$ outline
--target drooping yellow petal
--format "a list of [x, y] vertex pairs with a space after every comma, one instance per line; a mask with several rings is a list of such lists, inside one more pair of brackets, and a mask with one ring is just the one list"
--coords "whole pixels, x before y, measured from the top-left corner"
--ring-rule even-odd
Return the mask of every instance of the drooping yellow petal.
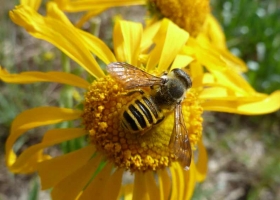
[[253, 94], [257, 93], [255, 91], [249, 83], [239, 74], [236, 71], [229, 68], [225, 68], [227, 69], [219, 70], [211, 70], [211, 72], [215, 77], [218, 83], [227, 87], [233, 90], [242, 94]]
[[219, 99], [222, 98], [226, 98], [230, 97], [228, 95], [228, 89], [224, 87], [210, 87], [208, 88], [204, 88], [201, 92], [199, 96], [200, 99], [204, 99], [207, 100], [211, 98]]
[[[192, 159], [192, 160], [189, 171], [184, 171], [185, 186], [186, 190], [185, 189], [184, 199], [188, 200], [191, 199], [192, 196], [196, 185], [196, 171], [195, 173], [196, 169], [196, 166], [194, 162], [194, 159]], [[206, 164], [207, 166], [207, 163]]]
[[83, 136], [85, 136], [88, 132], [81, 128], [70, 128], [68, 129], [53, 129], [47, 132], [44, 137], [42, 142], [38, 144], [32, 146], [27, 149], [20, 154], [16, 161], [10, 168], [10, 170], [15, 172], [28, 173], [33, 172], [38, 169], [37, 168], [37, 163], [50, 158], [52, 157], [43, 153], [44, 148], [46, 148], [63, 142]]
[[135, 172], [134, 188], [133, 191], [133, 200], [149, 200], [150, 198], [149, 199], [148, 188], [147, 190], [148, 185], [146, 185], [146, 178], [144, 173], [140, 172]]
[[[88, 51], [87, 46], [74, 26], [71, 26], [51, 17], [44, 17], [40, 15], [29, 7], [27, 6], [18, 6], [14, 10], [10, 12], [10, 18], [18, 25], [23, 27], [33, 36], [40, 39], [45, 40], [51, 43], [57, 47], [61, 50], [80, 65], [92, 75], [96, 77], [100, 77], [104, 76], [104, 72], [101, 69], [89, 50]], [[53, 3], [48, 5], [54, 5]], [[53, 8], [49, 10], [54, 10]]]
[[[107, 163], [105, 167], [95, 176], [91, 182], [83, 191], [83, 192], [80, 197], [79, 200], [92, 200], [94, 196], [94, 199], [97, 200], [103, 200], [102, 194], [105, 192], [109, 193], [108, 189], [110, 188], [105, 187], [107, 182], [111, 181], [110, 177], [112, 169], [112, 165], [111, 163]], [[113, 198], [114, 199], [117, 197]], [[111, 191], [111, 188], [110, 189]]]
[[221, 49], [226, 49], [226, 38], [222, 28], [218, 21], [215, 18], [211, 13], [209, 13], [206, 19], [204, 30], [201, 30], [206, 33], [209, 39], [212, 43], [212, 44]]
[[190, 50], [191, 51], [196, 54], [195, 55], [196, 57], [198, 62], [202, 65], [206, 67], [221, 85], [224, 85], [232, 90], [243, 94], [254, 93], [256, 92], [254, 90], [247, 81], [234, 69], [233, 68], [229, 68], [225, 61], [223, 60], [217, 52], [213, 51], [210, 49], [205, 48], [200, 45], [192, 38], [191, 37], [188, 41], [187, 46], [182, 51], [187, 53], [188, 55]]
[[132, 199], [134, 184], [126, 184], [122, 186], [118, 197], [117, 199], [124, 198], [124, 200], [132, 200]]
[[198, 143], [198, 152], [199, 150], [198, 159], [196, 165], [196, 170], [195, 177], [198, 182], [202, 182], [206, 177], [208, 169], [208, 158], [206, 149], [201, 139]]
[[209, 37], [208, 39], [207, 36], [203, 34], [200, 34], [200, 35], [196, 37], [196, 42], [202, 47], [207, 49], [211, 49], [212, 52], [215, 52], [216, 55], [227, 64], [228, 67], [235, 70], [240, 73], [241, 72], [247, 71], [247, 67], [245, 63], [240, 59], [234, 56], [227, 48], [221, 49], [220, 49], [214, 45], [216, 44], [212, 41], [209, 41]]
[[145, 173], [146, 179], [146, 183], [144, 183], [148, 186], [147, 188], [149, 196], [151, 200], [156, 199], [160, 199], [160, 192], [159, 188], [156, 183], [154, 173], [153, 171], [148, 171]]
[[54, 0], [54, 2], [56, 2], [62, 10], [69, 12], [77, 12], [84, 11], [93, 10], [97, 9], [101, 7], [112, 7], [121, 6], [138, 5], [142, 5], [146, 3], [146, 1], [144, 0], [77, 0]]
[[117, 61], [114, 55], [107, 45], [101, 40], [98, 38], [84, 31], [79, 30], [79, 32], [81, 36], [84, 40], [87, 45], [87, 48], [94, 54], [98, 57], [106, 64], [108, 64], [112, 62], [116, 62]]
[[100, 164], [102, 157], [98, 155], [94, 157], [90, 160], [83, 166], [81, 167], [73, 173], [65, 178], [56, 185], [54, 187], [51, 193], [52, 199], [57, 200], [74, 200], [88, 183]]
[[245, 103], [252, 102], [260, 101], [266, 98], [268, 96], [265, 94], [257, 93], [249, 95], [250, 94], [241, 94], [227, 88], [218, 84], [207, 84], [208, 88], [204, 88], [199, 95], [199, 99], [208, 101], [209, 100], [219, 100], [232, 101], [236, 101]]
[[216, 100], [209, 100], [201, 103], [204, 110], [212, 111], [216, 111], [232, 113], [240, 114], [253, 115], [267, 114], [268, 113], [274, 112], [280, 109], [280, 91], [278, 90], [273, 93], [265, 98], [259, 101], [248, 102], [240, 101], [237, 100], [233, 102], [234, 101]]
[[171, 199], [179, 199], [180, 189], [180, 185], [183, 184], [179, 182], [180, 178], [179, 180], [178, 173], [177, 175], [175, 168], [174, 170], [175, 166], [174, 168], [175, 163], [173, 163], [170, 169], [171, 176], [172, 178], [172, 183], [171, 181], [172, 186]]
[[82, 166], [86, 164], [86, 163], [92, 156], [95, 150], [95, 148], [92, 144], [88, 146], [83, 148], [61, 156], [53, 158], [54, 159], [47, 160], [38, 164], [38, 171], [41, 181], [41, 186], [43, 190], [53, 187], [55, 185], [63, 179], [75, 171]]
[[198, 62], [204, 66], [210, 71], [211, 70], [221, 70], [227, 68], [227, 66], [223, 60], [221, 58], [220, 60], [220, 55], [210, 49], [207, 49], [203, 47], [193, 38], [189, 38], [187, 43], [186, 46], [183, 47], [181, 53], [185, 53], [186, 55], [190, 55], [196, 58]]
[[[80, 110], [75, 110], [63, 108], [51, 107], [40, 107], [38, 108], [30, 109], [18, 115], [13, 122], [11, 126], [11, 131], [9, 136], [6, 142], [6, 164], [12, 172], [13, 166], [17, 159], [15, 152], [13, 150], [13, 146], [16, 141], [22, 134], [31, 129], [37, 127], [52, 124], [58, 123], [64, 121], [72, 120], [80, 118], [81, 112]], [[40, 158], [43, 159], [45, 158]]]
[[122, 176], [124, 172], [124, 169], [116, 169], [116, 170], [111, 176], [106, 183], [105, 188], [110, 188], [110, 192], [104, 191], [101, 196], [101, 199], [117, 199], [119, 192], [121, 188], [122, 180]]
[[127, 62], [132, 65], [137, 66], [138, 57], [140, 53], [140, 45], [142, 37], [142, 26], [140, 23], [136, 23], [125, 21], [119, 21], [115, 26], [113, 35], [114, 41], [114, 47], [115, 53], [117, 57], [117, 60], [123, 62]]
[[22, 5], [26, 5], [34, 9], [34, 10], [38, 10], [38, 8], [39, 8], [41, 4], [41, 0], [20, 0], [20, 4]]
[[164, 170], [159, 170], [158, 173], [158, 177], [160, 192], [160, 200], [165, 200], [169, 199], [171, 190], [171, 182], [170, 177], [167, 172], [166, 169], [162, 169]]
[[162, 72], [163, 71], [167, 71], [167, 70], [178, 53], [180, 51], [187, 41], [189, 37], [189, 34], [185, 31], [181, 29], [170, 21], [166, 19], [165, 19], [161, 21], [161, 26], [159, 30], [154, 38], [154, 41], [156, 45], [152, 51], [151, 51], [146, 68], [148, 72], [149, 71], [153, 69], [158, 65], [158, 70]]
[[75, 75], [63, 72], [54, 72], [56, 71], [50, 72], [41, 72], [37, 71], [29, 72], [24, 72], [17, 74], [12, 74], [8, 73], [4, 68], [3, 70], [0, 66], [0, 79], [5, 82], [12, 83], [18, 83], [23, 84], [39, 82], [55, 82], [65, 84], [87, 89], [90, 84], [88, 82], [81, 78]]
[[107, 9], [107, 7], [100, 7], [102, 8], [98, 8], [94, 10], [88, 12], [81, 17], [78, 22], [75, 23], [75, 26], [78, 28], [82, 28], [82, 27], [84, 24], [86, 22], [91, 18], [99, 14]]
[[202, 31], [196, 38], [198, 40], [203, 39], [200, 37], [205, 37], [205, 39], [199, 43], [210, 44], [212, 49], [220, 54], [222, 59], [231, 67], [233, 67], [239, 71], [240, 72], [244, 72], [248, 70], [246, 64], [240, 59], [232, 54], [227, 48], [226, 43], [226, 39], [223, 31], [219, 23], [212, 14], [209, 14], [206, 19], [205, 26], [204, 24], [204, 28]]
[[172, 188], [171, 199], [183, 199], [183, 196], [184, 192], [182, 192], [186, 189], [185, 186], [185, 182], [183, 174], [183, 170], [184, 170], [178, 162], [174, 162], [170, 168], [171, 175], [172, 179]]
[[106, 44], [101, 40], [93, 35], [89, 33], [74, 27], [70, 21], [64, 13], [59, 9], [55, 3], [50, 2], [49, 4], [48, 2], [48, 17], [52, 18], [66, 24], [71, 27], [78, 32], [80, 36], [84, 41], [83, 45], [86, 45], [86, 48], [98, 57], [107, 64], [111, 62], [117, 61], [114, 55]]

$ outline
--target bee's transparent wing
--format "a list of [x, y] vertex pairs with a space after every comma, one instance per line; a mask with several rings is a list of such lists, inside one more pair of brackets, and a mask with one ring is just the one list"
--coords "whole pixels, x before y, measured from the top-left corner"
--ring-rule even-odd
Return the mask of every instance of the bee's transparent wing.
[[121, 62], [114, 62], [107, 65], [107, 69], [108, 73], [112, 76], [123, 85], [124, 85], [125, 89], [132, 89], [140, 87], [147, 87], [155, 85], [160, 85], [164, 83], [164, 79], [160, 78], [161, 77], [154, 76], [142, 70], [127, 63]]
[[184, 169], [188, 170], [190, 166], [191, 163], [192, 153], [191, 145], [188, 136], [188, 132], [184, 122], [184, 117], [183, 119], [181, 104], [176, 104], [174, 118], [174, 126], [172, 134], [169, 145], [173, 149], [174, 153], [178, 160], [183, 165]]

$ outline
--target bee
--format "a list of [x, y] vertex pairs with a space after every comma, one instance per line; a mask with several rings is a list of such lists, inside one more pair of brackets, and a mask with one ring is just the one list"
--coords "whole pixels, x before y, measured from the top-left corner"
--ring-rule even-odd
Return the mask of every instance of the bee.
[[[192, 86], [192, 82], [190, 76], [181, 69], [173, 69], [168, 73], [164, 73], [160, 76], [155, 76], [144, 71], [127, 63], [121, 62], [114, 62], [107, 65], [107, 70], [110, 75], [123, 86], [126, 91], [128, 96], [136, 92], [142, 94], [127, 104], [121, 115], [121, 123], [124, 128], [125, 129], [132, 133], [136, 133], [145, 134], [150, 129], [164, 120], [164, 115], [163, 110], [174, 111], [174, 125], [169, 145], [173, 150], [176, 157], [182, 164], [186, 170], [188, 170], [191, 162], [192, 153], [191, 146], [188, 136], [188, 132], [184, 122], [182, 111], [181, 103], [183, 100], [188, 89]], [[150, 93], [143, 90], [146, 87], [150, 87]]]

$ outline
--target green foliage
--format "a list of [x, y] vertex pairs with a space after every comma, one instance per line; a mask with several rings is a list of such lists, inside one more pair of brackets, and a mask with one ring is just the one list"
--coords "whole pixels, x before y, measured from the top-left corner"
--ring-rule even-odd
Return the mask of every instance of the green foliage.
[[31, 190], [28, 194], [28, 200], [38, 200], [39, 198], [38, 199], [38, 194], [40, 189], [40, 185], [38, 179], [36, 178], [34, 179], [33, 179], [32, 183], [31, 181], [32, 186]]
[[223, 1], [213, 0], [212, 5], [214, 14], [223, 27], [227, 39], [227, 43], [230, 50], [235, 53], [245, 61], [249, 67], [250, 71], [246, 73], [248, 80], [257, 91], [269, 93], [280, 88], [280, 25], [279, 21], [280, 15], [280, 2], [277, 0], [268, 1], [256, 0], [252, 1], [246, 0], [231, 0]]

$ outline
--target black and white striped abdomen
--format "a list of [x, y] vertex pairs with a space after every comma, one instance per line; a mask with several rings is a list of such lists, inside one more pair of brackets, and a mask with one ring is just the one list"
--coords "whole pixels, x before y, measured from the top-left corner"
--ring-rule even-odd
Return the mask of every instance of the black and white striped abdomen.
[[164, 117], [163, 115], [158, 108], [154, 103], [151, 97], [147, 95], [143, 95], [135, 99], [127, 105], [122, 114], [122, 126], [129, 131], [133, 133], [142, 132], [144, 132], [140, 134], [144, 134], [146, 130], [147, 130], [153, 126], [153, 125], [157, 124], [162, 121]]

